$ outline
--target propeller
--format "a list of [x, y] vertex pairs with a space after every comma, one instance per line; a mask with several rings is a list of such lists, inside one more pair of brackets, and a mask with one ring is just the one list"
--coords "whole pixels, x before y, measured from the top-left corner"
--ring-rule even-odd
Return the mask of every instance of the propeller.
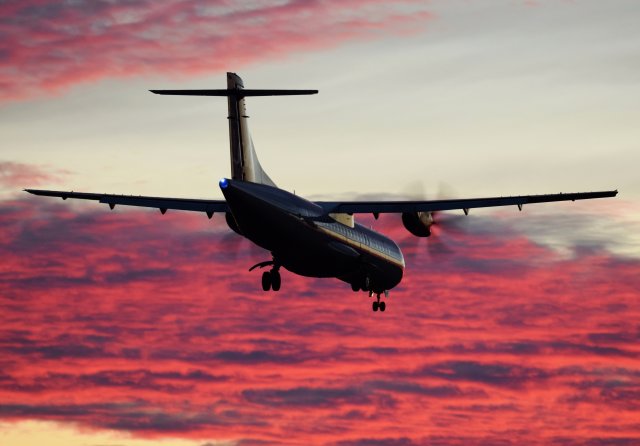
[[[454, 245], [451, 244], [451, 235], [460, 235], [466, 233], [466, 221], [464, 215], [456, 215], [446, 212], [436, 211], [431, 213], [433, 221], [432, 225], [430, 226], [431, 234], [424, 242], [421, 241], [422, 237], [416, 237], [412, 235], [401, 241], [401, 244], [406, 247], [410, 257], [415, 256], [419, 251], [418, 247], [422, 243], [426, 243], [426, 250], [432, 257], [453, 254], [455, 251]], [[414, 200], [428, 200], [424, 186], [422, 182], [416, 181], [408, 185], [406, 190], [408, 190], [407, 196]], [[436, 199], [441, 200], [448, 199], [456, 196], [452, 187], [443, 182], [440, 182], [438, 188]]]

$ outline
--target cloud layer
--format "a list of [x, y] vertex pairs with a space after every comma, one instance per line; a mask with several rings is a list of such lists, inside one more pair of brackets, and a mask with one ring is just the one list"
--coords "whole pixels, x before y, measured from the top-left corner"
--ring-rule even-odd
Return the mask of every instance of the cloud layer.
[[[391, 293], [386, 314], [372, 313], [369, 298], [339, 282], [301, 278], [285, 272], [280, 293], [262, 293], [258, 274], [246, 271], [251, 264], [269, 257], [228, 233], [222, 218], [174, 212], [125, 211], [87, 203], [64, 203], [43, 198], [6, 199], [0, 206], [0, 415], [6, 422], [32, 419], [74, 422], [91, 429], [115, 429], [150, 438], [173, 436], [197, 439], [224, 439], [246, 444], [404, 445], [556, 444], [585, 445], [638, 443], [640, 435], [637, 413], [640, 409], [639, 311], [640, 259], [613, 255], [606, 247], [573, 246], [570, 257], [531, 239], [526, 230], [514, 229], [507, 218], [474, 218], [465, 233], [439, 234], [454, 253], [427, 252], [425, 240], [414, 244], [393, 219], [381, 219], [375, 227], [402, 242], [410, 262], [402, 285]], [[571, 229], [565, 216], [549, 217], [546, 224]], [[585, 226], [601, 217], [594, 214], [579, 217]]]
[[389, 33], [405, 33], [421, 29], [430, 16], [422, 2], [407, 0], [391, 3], [374, 0], [353, 0], [337, 2], [318, 0], [295, 0], [256, 2], [173, 0], [162, 2], [143, 0], [112, 1], [106, 0], [75, 0], [69, 3], [58, 0], [26, 0], [19, 2], [2, 2], [0, 9], [0, 100], [17, 99], [49, 92], [56, 92], [77, 84], [112, 78], [146, 75], [179, 77], [239, 69], [253, 62], [287, 57], [294, 53], [333, 47], [347, 41], [376, 38]]

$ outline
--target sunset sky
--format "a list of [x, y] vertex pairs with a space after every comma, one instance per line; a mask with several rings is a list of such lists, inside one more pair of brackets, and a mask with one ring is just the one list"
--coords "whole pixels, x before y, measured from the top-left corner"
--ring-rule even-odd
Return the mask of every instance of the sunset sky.
[[[558, 445], [591, 446], [640, 444], [640, 46], [640, 4], [635, 0], [431, 0], [276, 1], [23, 0], [0, 2], [0, 445], [129, 446], [295, 445], [364, 446]], [[619, 189], [616, 199], [476, 211], [453, 228], [443, 224], [429, 240], [412, 239], [395, 216], [360, 220], [399, 242], [408, 260], [404, 280], [390, 295], [386, 313], [372, 313], [369, 298], [339, 281], [302, 278], [285, 271], [280, 293], [262, 293], [258, 274], [247, 269], [270, 255], [228, 231], [223, 216], [119, 208], [27, 196], [23, 187], [199, 198], [222, 198], [216, 182], [230, 172], [225, 100], [218, 98], [160, 97], [147, 92], [153, 88], [224, 88], [226, 71], [239, 72], [248, 88], [319, 88], [318, 96], [248, 99], [251, 132], [263, 166], [279, 186], [307, 197], [328, 199], [413, 195], [465, 197]]]

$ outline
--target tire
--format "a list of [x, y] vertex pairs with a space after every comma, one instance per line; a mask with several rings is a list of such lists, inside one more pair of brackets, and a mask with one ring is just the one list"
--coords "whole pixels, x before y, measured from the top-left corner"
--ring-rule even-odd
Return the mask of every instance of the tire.
[[352, 291], [356, 292], [360, 291], [360, 286], [356, 283], [358, 282], [353, 282], [352, 284], [351, 282], [351, 287]]
[[273, 291], [279, 291], [281, 286], [281, 277], [279, 272], [277, 271], [272, 271], [271, 274], [271, 286]]
[[379, 308], [381, 312], [384, 312], [386, 308], [386, 303], [383, 301], [381, 301], [379, 305]]
[[264, 271], [262, 277], [262, 289], [265, 291], [269, 291], [271, 287], [271, 276], [270, 272], [266, 271]]
[[376, 312], [378, 311], [379, 303], [377, 301], [373, 301], [372, 305], [372, 309], [375, 313]]

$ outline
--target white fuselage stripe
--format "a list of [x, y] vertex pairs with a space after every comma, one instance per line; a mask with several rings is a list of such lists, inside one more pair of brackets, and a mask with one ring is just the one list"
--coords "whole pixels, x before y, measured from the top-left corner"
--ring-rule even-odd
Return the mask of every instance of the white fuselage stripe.
[[405, 265], [403, 261], [402, 262], [395, 258], [385, 253], [375, 249], [371, 246], [351, 239], [339, 233], [333, 231], [325, 227], [317, 226], [318, 229], [334, 238], [339, 240], [343, 242], [352, 247], [365, 251], [370, 254], [374, 255], [392, 263], [404, 269]]

